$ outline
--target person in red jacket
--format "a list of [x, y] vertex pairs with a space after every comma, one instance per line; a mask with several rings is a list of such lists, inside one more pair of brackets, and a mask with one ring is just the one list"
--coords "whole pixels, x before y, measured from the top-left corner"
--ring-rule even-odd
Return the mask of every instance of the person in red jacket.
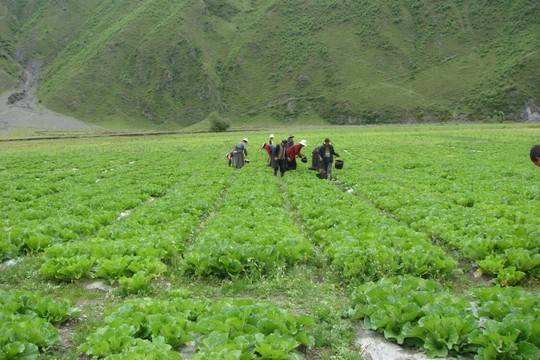
[[272, 156], [275, 147], [273, 143], [274, 139], [274, 135], [272, 133], [269, 138], [268, 143], [265, 142], [262, 147], [267, 152], [268, 156], [268, 166], [273, 166], [272, 163]]
[[297, 144], [295, 144], [288, 148], [287, 152], [288, 162], [288, 169], [290, 170], [294, 170], [298, 167], [297, 166], [296, 158], [305, 158], [305, 155], [302, 154], [301, 151], [302, 148], [307, 146], [307, 144], [306, 140], [302, 140]]

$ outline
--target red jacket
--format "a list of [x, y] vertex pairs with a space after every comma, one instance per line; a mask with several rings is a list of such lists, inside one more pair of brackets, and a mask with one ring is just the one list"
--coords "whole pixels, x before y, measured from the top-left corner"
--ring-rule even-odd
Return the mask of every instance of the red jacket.
[[303, 145], [298, 143], [288, 148], [287, 152], [289, 160], [289, 161], [293, 161], [296, 157], [300, 157], [303, 158], [304, 156], [305, 155], [301, 154], [301, 149], [303, 146]]
[[266, 151], [268, 154], [269, 155], [271, 156], [271, 152], [272, 152], [271, 148], [269, 144], [265, 143], [263, 146], [263, 147]]

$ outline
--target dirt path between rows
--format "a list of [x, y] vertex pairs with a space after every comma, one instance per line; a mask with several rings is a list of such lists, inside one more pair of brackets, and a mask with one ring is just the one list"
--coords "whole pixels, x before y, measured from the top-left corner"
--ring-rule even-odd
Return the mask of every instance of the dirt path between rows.
[[36, 95], [42, 63], [39, 61], [31, 61], [28, 65], [24, 72], [23, 81], [17, 89], [0, 94], [0, 134], [6, 134], [22, 130], [71, 130], [98, 129], [96, 125], [88, 124], [75, 118], [60, 114], [47, 109], [37, 101]]

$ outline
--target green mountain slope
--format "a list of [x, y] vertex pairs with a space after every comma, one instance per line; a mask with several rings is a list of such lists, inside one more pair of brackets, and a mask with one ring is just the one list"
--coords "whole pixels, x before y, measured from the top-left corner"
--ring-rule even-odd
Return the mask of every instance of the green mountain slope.
[[0, 2], [0, 94], [16, 85], [18, 76], [19, 76], [21, 70], [15, 59], [15, 53], [14, 38], [9, 23], [10, 13], [9, 13], [6, 5]]
[[[43, 102], [54, 110], [70, 114], [96, 123], [155, 124], [186, 126], [204, 119], [211, 111], [217, 110], [234, 120], [255, 121], [272, 118], [278, 121], [292, 121], [296, 119], [322, 119], [338, 123], [370, 123], [386, 121], [473, 119], [500, 116], [519, 119], [526, 105], [540, 104], [540, 6], [538, 0], [430, 0], [135, 0], [0, 0], [0, 7], [9, 19], [8, 39], [18, 51], [18, 62], [24, 65], [30, 59], [43, 59], [46, 63], [38, 95]], [[0, 64], [3, 73], [14, 74], [13, 51]]]

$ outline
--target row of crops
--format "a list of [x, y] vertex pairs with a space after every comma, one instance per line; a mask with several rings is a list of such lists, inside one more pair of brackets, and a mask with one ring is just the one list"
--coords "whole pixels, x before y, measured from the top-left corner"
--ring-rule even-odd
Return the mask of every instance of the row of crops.
[[104, 227], [113, 224], [120, 214], [154, 198], [163, 196], [169, 187], [176, 182], [181, 174], [178, 166], [171, 166], [171, 160], [164, 161], [159, 153], [151, 153], [141, 159], [130, 151], [113, 154], [89, 148], [93, 156], [85, 153], [65, 154], [58, 156], [54, 154], [43, 154], [37, 151], [25, 153], [25, 159], [9, 159], [2, 165], [10, 171], [5, 171], [0, 181], [3, 229], [0, 235], [0, 259], [8, 259], [23, 254], [38, 252], [56, 243], [62, 243], [91, 237]]
[[273, 178], [268, 181], [268, 174], [261, 169], [251, 168], [238, 175], [227, 190], [224, 202], [218, 213], [206, 223], [204, 229], [186, 252], [185, 261], [185, 272], [200, 276], [211, 276], [226, 277], [240, 274], [263, 275], [278, 271], [299, 262], [305, 261], [313, 255], [312, 245], [298, 231], [283, 204], [284, 200]]
[[[79, 351], [95, 358], [112, 359], [182, 359], [177, 349], [187, 347], [193, 340], [197, 340], [195, 349], [185, 350], [196, 354], [192, 359], [250, 359], [258, 357], [270, 359], [285, 359], [300, 346], [311, 346], [314, 340], [305, 329], [314, 321], [308, 316], [292, 314], [268, 303], [260, 303], [247, 299], [222, 299], [218, 301], [191, 297], [187, 291], [174, 291], [167, 294], [168, 300], [144, 298], [128, 301], [109, 309], [103, 325], [99, 327], [81, 344]], [[45, 297], [29, 292], [14, 291], [10, 292], [0, 291], [0, 359], [37, 359], [42, 352], [60, 344], [61, 336], [57, 327], [78, 316], [79, 310], [67, 301]]]
[[77, 316], [78, 310], [65, 300], [60, 300], [49, 297], [43, 297], [35, 293], [19, 291], [7, 292], [0, 289], [0, 359], [37, 359], [43, 351], [49, 349], [60, 341], [60, 335], [55, 325], [59, 325]]
[[[62, 356], [66, 322], [84, 334], [69, 349], [71, 355], [103, 359], [295, 359], [316, 358], [321, 343], [319, 317], [288, 298], [289, 294], [267, 295], [267, 289], [247, 295], [240, 290], [207, 290], [219, 284], [245, 280], [251, 287], [300, 268], [315, 272], [324, 270], [336, 275], [335, 279], [320, 278], [320, 282], [332, 282], [345, 293], [348, 310], [338, 315], [344, 321], [376, 331], [398, 344], [419, 348], [432, 357], [461, 354], [479, 359], [540, 359], [540, 301], [535, 284], [539, 273], [538, 218], [530, 216], [537, 208], [538, 185], [526, 183], [530, 173], [521, 167], [506, 172], [496, 181], [487, 172], [504, 172], [496, 163], [513, 158], [512, 139], [506, 144], [479, 141], [458, 143], [452, 156], [463, 161], [439, 161], [435, 150], [448, 143], [445, 139], [418, 136], [401, 144], [400, 152], [386, 147], [393, 137], [366, 136], [359, 140], [349, 133], [335, 139], [346, 159], [346, 169], [337, 173], [339, 182], [321, 181], [305, 168], [276, 178], [265, 164], [265, 153], [250, 153], [252, 162], [241, 170], [229, 169], [221, 156], [230, 144], [220, 137], [128, 141], [114, 144], [71, 144], [65, 147], [11, 150], [0, 168], [1, 221], [0, 254], [2, 260], [23, 259], [21, 268], [0, 271], [9, 290], [0, 292], [0, 359], [38, 358], [44, 355]], [[99, 278], [114, 288], [107, 294], [105, 312], [90, 322], [64, 297], [86, 299], [85, 285]], [[463, 282], [477, 266], [487, 275], [473, 284]], [[58, 289], [75, 289], [76, 296], [41, 296]], [[191, 292], [168, 284], [179, 280], [193, 287]], [[488, 160], [483, 169], [474, 154], [482, 154]], [[17, 282], [26, 265], [28, 280]], [[381, 153], [395, 155], [389, 163]]]
[[226, 181], [218, 179], [210, 179], [203, 181], [191, 177], [181, 179], [181, 185], [175, 185], [160, 199], [148, 202], [134, 209], [126, 218], [103, 227], [91, 238], [54, 245], [45, 250], [43, 256], [44, 261], [39, 271], [47, 279], [71, 281], [83, 278], [100, 278], [113, 282], [118, 281], [125, 292], [137, 292], [148, 288], [151, 279], [165, 273], [169, 264], [177, 264], [189, 238], [204, 216], [210, 212], [226, 185]]
[[[330, 185], [321, 182], [309, 174], [286, 179], [290, 187], [295, 186], [289, 194], [313, 240], [321, 247], [345, 281], [355, 283], [365, 281], [370, 281], [353, 289], [353, 307], [350, 312], [352, 320], [363, 320], [362, 324], [369, 329], [382, 332], [387, 339], [409, 346], [422, 347], [430, 357], [446, 357], [449, 353], [470, 354], [479, 359], [540, 359], [540, 297], [536, 291], [530, 292], [514, 287], [480, 287], [464, 294], [456, 294], [436, 281], [421, 278], [431, 278], [449, 281], [461, 275], [456, 260], [434, 243], [429, 235], [420, 228], [415, 230], [364, 201], [360, 201], [354, 189], [344, 189], [340, 184]], [[328, 207], [328, 199], [332, 199], [332, 204]]]
[[393, 340], [400, 344], [423, 347], [428, 355], [433, 357], [446, 356], [451, 352], [463, 354], [476, 354], [475, 359], [540, 359], [540, 296], [516, 288], [484, 287], [475, 289], [469, 293], [460, 296], [452, 293], [434, 281], [406, 276], [407, 277], [390, 278], [364, 284], [357, 288], [353, 296], [354, 307], [351, 311], [352, 319], [362, 319], [365, 327], [373, 330], [382, 331], [385, 337]]
[[319, 245], [345, 280], [355, 281], [374, 280], [389, 276], [404, 274], [431, 277], [451, 275], [457, 263], [439, 247], [433, 244], [426, 235], [415, 231], [392, 219], [384, 216], [375, 207], [360, 201], [352, 194], [344, 192], [332, 184], [322, 182], [309, 174], [304, 174], [294, 178], [288, 176], [287, 180], [290, 200], [300, 214], [302, 221], [315, 243]]
[[[310, 333], [314, 320], [312, 316], [295, 314], [270, 304], [249, 299], [210, 299], [192, 297], [187, 291], [170, 291], [166, 300], [146, 298], [129, 300], [108, 309], [103, 325], [95, 329], [77, 349], [96, 358], [113, 359], [137, 358], [166, 359], [180, 359], [179, 351], [188, 351], [196, 359], [278, 359], [299, 358], [298, 349], [313, 346], [314, 340]], [[366, 328], [383, 332], [385, 337], [401, 344], [421, 347], [432, 357], [446, 356], [450, 353], [474, 354], [476, 359], [536, 359], [540, 357], [540, 298], [523, 290], [514, 288], [485, 287], [457, 296], [434, 281], [409, 276], [382, 279], [356, 287], [352, 296], [351, 319], [362, 320]], [[67, 301], [38, 296], [32, 292], [0, 292], [0, 330], [0, 355], [2, 359], [37, 358], [41, 352], [52, 348], [60, 342], [59, 331], [54, 327], [78, 315], [78, 309], [71, 306]]]
[[[379, 143], [360, 147], [350, 142], [345, 144], [354, 153], [363, 155], [350, 157], [351, 171], [343, 174], [341, 181], [361, 193], [379, 207], [395, 215], [414, 229], [446, 243], [472, 261], [486, 274], [495, 275], [502, 285], [516, 284], [529, 277], [538, 277], [540, 269], [540, 218], [534, 214], [539, 214], [540, 190], [534, 177], [520, 153], [515, 151], [511, 142], [491, 142], [484, 138], [477, 138], [470, 142], [457, 137], [455, 145], [449, 147], [447, 142], [434, 141], [426, 137], [417, 137], [405, 150], [394, 153], [391, 162], [375, 161], [378, 151], [384, 151]], [[499, 161], [503, 156], [516, 158], [503, 162]], [[421, 158], [415, 155], [422, 152]]]

